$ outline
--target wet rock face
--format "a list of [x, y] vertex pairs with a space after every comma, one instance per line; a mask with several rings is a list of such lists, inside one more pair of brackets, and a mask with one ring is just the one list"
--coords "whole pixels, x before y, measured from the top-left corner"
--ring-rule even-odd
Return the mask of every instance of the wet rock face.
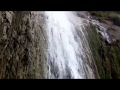
[[[43, 75], [43, 64], [44, 54], [43, 45], [45, 48], [45, 40], [43, 40], [43, 32], [41, 27], [36, 24], [39, 23], [44, 23], [43, 17], [39, 16], [41, 15], [44, 15], [40, 12], [41, 14], [36, 13], [38, 12], [21, 12], [23, 11], [17, 12], [12, 12], [8, 11], [10, 12], [0, 12], [0, 78], [6, 78], [4, 79], [11, 78], [44, 78]], [[35, 19], [38, 18], [39, 17], [39, 19]]]

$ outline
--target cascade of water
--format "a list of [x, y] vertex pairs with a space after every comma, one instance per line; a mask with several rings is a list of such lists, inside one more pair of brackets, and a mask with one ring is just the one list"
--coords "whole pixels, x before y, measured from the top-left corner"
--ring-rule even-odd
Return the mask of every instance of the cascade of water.
[[45, 13], [48, 18], [46, 21], [47, 26], [46, 33], [47, 31], [48, 41], [48, 52], [47, 59], [48, 71], [47, 78], [83, 78], [94, 78], [93, 70], [89, 67], [89, 62], [88, 64], [87, 59], [85, 53], [84, 48], [88, 48], [83, 44], [85, 36], [84, 35], [82, 25], [82, 20], [78, 19], [75, 15], [74, 13], [70, 12], [54, 12], [46, 11]]

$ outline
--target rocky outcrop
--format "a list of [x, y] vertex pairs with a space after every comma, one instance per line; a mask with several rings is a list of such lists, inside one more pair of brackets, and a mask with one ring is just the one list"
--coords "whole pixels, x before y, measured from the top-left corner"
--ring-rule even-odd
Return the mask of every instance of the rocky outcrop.
[[[91, 48], [92, 53], [94, 60], [95, 60], [99, 75], [100, 75], [100, 78], [105, 79], [119, 79], [120, 77], [120, 27], [116, 25], [111, 21], [103, 19], [105, 21], [103, 22], [99, 22], [100, 26], [101, 26], [105, 28], [106, 28], [107, 32], [108, 35], [111, 41], [111, 43], [108, 43], [108, 42], [103, 36], [100, 32], [104, 29], [102, 27], [99, 31], [98, 33], [98, 29], [99, 29], [96, 25], [98, 24], [94, 24], [90, 22], [90, 23], [91, 24], [86, 26], [87, 36], [90, 48]], [[97, 15], [95, 19], [92, 15], [92, 20], [96, 19], [96, 22], [98, 17]]]
[[19, 11], [9, 12], [11, 11], [3, 11], [5, 12], [0, 12], [0, 52], [0, 78], [6, 78], [4, 79], [11, 78], [44, 78], [43, 59], [45, 60], [44, 47], [46, 47], [45, 40], [45, 36], [43, 36], [44, 34], [43, 29], [40, 25], [44, 24], [44, 17], [43, 12], [39, 12]]

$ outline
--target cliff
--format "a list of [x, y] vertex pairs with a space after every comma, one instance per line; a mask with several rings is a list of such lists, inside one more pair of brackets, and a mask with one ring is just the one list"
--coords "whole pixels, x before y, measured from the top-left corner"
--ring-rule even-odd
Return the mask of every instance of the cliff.
[[[41, 16], [38, 16], [37, 12], [21, 11], [13, 11], [15, 12], [9, 11], [1, 11], [0, 14], [0, 53], [0, 78], [6, 78], [4, 79], [11, 78], [9, 79], [24, 78], [44, 78], [43, 72], [44, 74], [43, 63], [43, 59], [46, 59], [44, 58], [43, 45], [45, 48], [43, 37], [44, 37], [43, 34], [42, 28], [36, 23], [44, 23], [44, 20], [42, 16], [44, 14], [41, 11], [40, 14]], [[37, 18], [39, 17], [39, 19]]]

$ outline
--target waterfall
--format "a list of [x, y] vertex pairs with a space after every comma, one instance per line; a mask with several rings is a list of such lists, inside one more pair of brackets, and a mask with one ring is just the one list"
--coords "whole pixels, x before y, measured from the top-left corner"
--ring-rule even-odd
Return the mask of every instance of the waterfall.
[[93, 68], [91, 66], [92, 61], [91, 59], [90, 52], [88, 48], [87, 41], [84, 34], [84, 26], [82, 20], [82, 18], [76, 16], [74, 12], [52, 11], [46, 11], [45, 14], [47, 16], [46, 23], [47, 41], [48, 46], [47, 53], [47, 59], [46, 66], [47, 64], [47, 69], [46, 74], [47, 72], [47, 78], [54, 79], [80, 79], [91, 78], [95, 78], [95, 76], [93, 72]]

